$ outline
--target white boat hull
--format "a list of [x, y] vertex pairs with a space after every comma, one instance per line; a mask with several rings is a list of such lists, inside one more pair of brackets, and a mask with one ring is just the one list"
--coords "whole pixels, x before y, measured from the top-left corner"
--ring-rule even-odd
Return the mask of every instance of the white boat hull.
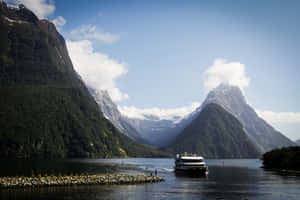
[[208, 168], [205, 162], [203, 157], [192, 154], [191, 155], [185, 154], [183, 155], [177, 154], [175, 160], [175, 165], [174, 170], [176, 173], [179, 172], [199, 174], [207, 174], [208, 172]]

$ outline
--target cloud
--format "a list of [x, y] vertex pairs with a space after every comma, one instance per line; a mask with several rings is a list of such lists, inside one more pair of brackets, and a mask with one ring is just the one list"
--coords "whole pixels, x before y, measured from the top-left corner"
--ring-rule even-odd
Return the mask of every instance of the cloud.
[[23, 4], [29, 9], [34, 12], [37, 16], [37, 17], [41, 19], [46, 18], [51, 15], [55, 11], [55, 7], [54, 2], [53, 0], [6, 0], [7, 3], [18, 4]]
[[[19, 4], [23, 4], [24, 5], [29, 9], [35, 13], [39, 19], [45, 19], [49, 17], [49, 16], [53, 14], [56, 8], [53, 0], [6, 0], [7, 3], [10, 3], [15, 5]], [[66, 20], [61, 16], [59, 16], [52, 20], [58, 30], [66, 24]]]
[[120, 36], [116, 34], [114, 34], [103, 32], [97, 30], [96, 26], [90, 25], [83, 25], [71, 31], [71, 37], [75, 40], [95, 40], [104, 42], [108, 43], [112, 43], [118, 40], [119, 40]]
[[121, 101], [128, 98], [128, 95], [123, 93], [117, 88], [115, 83], [116, 79], [123, 75], [127, 74], [126, 64], [116, 61], [110, 58], [106, 55], [95, 51], [93, 47], [92, 42], [88, 40], [77, 41], [73, 41], [67, 40], [67, 45], [69, 53], [75, 69], [80, 75], [87, 86], [92, 88], [98, 91], [103, 90], [107, 90], [113, 101]]
[[58, 30], [60, 30], [60, 28], [64, 26], [66, 24], [66, 20], [61, 16], [59, 16], [53, 20], [52, 21], [55, 25]]
[[282, 112], [264, 111], [256, 110], [257, 114], [262, 118], [271, 124], [285, 135], [293, 140], [300, 139], [299, 131], [300, 127], [300, 113], [298, 112]]
[[178, 122], [183, 118], [192, 112], [198, 107], [200, 106], [200, 102], [194, 102], [188, 106], [170, 109], [152, 108], [140, 109], [133, 106], [118, 106], [119, 111], [124, 115], [130, 118], [142, 119], [146, 119], [150, 117], [155, 118], [159, 120], [172, 120], [176, 122]]
[[[204, 88], [206, 92], [208, 92], [222, 83], [226, 83], [232, 85], [237, 86], [245, 93], [244, 89], [249, 86], [250, 78], [246, 75], [245, 70], [245, 65], [238, 62], [228, 62], [223, 59], [215, 59], [213, 64], [206, 69], [204, 73]], [[298, 131], [298, 128], [300, 128], [300, 113], [294, 112], [282, 112], [264, 111], [256, 110], [257, 114], [273, 126], [278, 130], [280, 130], [283, 134], [292, 139], [296, 139], [300, 138]]]
[[265, 111], [261, 111], [257, 110], [258, 115], [267, 121], [271, 123], [300, 123], [300, 113], [298, 112], [281, 112]]
[[206, 92], [208, 92], [216, 87], [220, 84], [222, 83], [226, 83], [231, 85], [238, 86], [244, 93], [244, 88], [248, 87], [250, 80], [250, 78], [245, 75], [245, 65], [240, 63], [241, 62], [227, 62], [226, 60], [222, 59], [215, 59], [213, 65], [208, 67], [208, 68], [204, 73], [204, 88]]

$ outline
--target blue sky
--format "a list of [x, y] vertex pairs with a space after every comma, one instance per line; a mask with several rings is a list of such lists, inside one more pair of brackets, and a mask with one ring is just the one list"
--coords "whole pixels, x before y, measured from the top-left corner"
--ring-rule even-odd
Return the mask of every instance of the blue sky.
[[[109, 90], [111, 95], [120, 108], [125, 108], [132, 113], [144, 111], [167, 115], [176, 110], [176, 115], [185, 114], [195, 107], [194, 102], [202, 103], [207, 93], [205, 86], [207, 79], [205, 72], [213, 66], [216, 59], [225, 59], [228, 66], [238, 62], [241, 72], [239, 77], [232, 77], [227, 74], [224, 79], [233, 80], [247, 78], [251, 81], [242, 88], [248, 101], [258, 112], [261, 116], [292, 139], [300, 138], [298, 131], [300, 127], [300, 86], [299, 81], [300, 68], [298, 55], [300, 51], [300, 1], [259, 0], [245, 1], [177, 1], [173, 0], [155, 1], [95, 1], [58, 0], [54, 1], [40, 0], [16, 0], [37, 11], [45, 10], [39, 17], [51, 20], [62, 18], [60, 25], [55, 21], [60, 31], [66, 39], [74, 65], [80, 68], [75, 67], [89, 85]], [[56, 9], [51, 9], [42, 5], [49, 5]], [[86, 65], [94, 66], [87, 70]]]
[[205, 97], [202, 86], [203, 71], [217, 58], [223, 58], [229, 61], [237, 61], [246, 65], [246, 73], [251, 79], [246, 95], [249, 101], [258, 108], [276, 111], [299, 111], [300, 94], [299, 75], [299, 66], [298, 54], [300, 46], [300, 36], [299, 3], [282, 4], [281, 1], [219, 1], [191, 1], [185, 4], [180, 1], [129, 1], [90, 1], [86, 5], [80, 1], [56, 1], [56, 15], [64, 16], [67, 22], [62, 32], [68, 39], [68, 32], [84, 24], [95, 25], [99, 30], [120, 35], [120, 40], [111, 44], [95, 42], [94, 48], [116, 60], [128, 63], [128, 73], [117, 80], [119, 88], [131, 97], [126, 101], [118, 103], [122, 105], [134, 105], [140, 107], [151, 107], [156, 106], [170, 108], [182, 106], [191, 101], [199, 101]]

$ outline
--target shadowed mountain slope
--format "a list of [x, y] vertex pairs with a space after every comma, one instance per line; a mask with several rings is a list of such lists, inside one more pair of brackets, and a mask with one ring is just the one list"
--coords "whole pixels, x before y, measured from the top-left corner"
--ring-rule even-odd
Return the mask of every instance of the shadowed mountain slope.
[[254, 158], [259, 157], [260, 153], [257, 146], [251, 141], [245, 132], [241, 123], [232, 115], [225, 110], [220, 106], [216, 104], [208, 104], [199, 114], [176, 138], [172, 145], [167, 148], [174, 153], [190, 152], [199, 154], [211, 158]]
[[17, 8], [8, 6], [4, 2], [0, 2], [0, 128], [0, 157], [18, 157], [25, 158], [40, 157], [44, 158], [63, 157], [115, 157], [138, 156], [143, 157], [165, 155], [155, 149], [150, 147], [138, 144], [122, 134], [103, 116], [97, 104], [74, 69], [68, 54], [64, 39], [56, 30], [55, 26], [47, 20], [40, 20], [29, 10], [21, 5]]

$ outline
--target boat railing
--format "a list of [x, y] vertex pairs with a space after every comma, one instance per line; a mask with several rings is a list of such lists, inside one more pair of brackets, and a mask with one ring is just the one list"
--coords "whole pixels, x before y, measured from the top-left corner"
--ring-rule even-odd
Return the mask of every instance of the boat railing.
[[186, 152], [182, 154], [176, 154], [176, 158], [181, 158], [179, 157], [186, 156], [197, 157], [197, 154], [193, 153], [188, 153]]

